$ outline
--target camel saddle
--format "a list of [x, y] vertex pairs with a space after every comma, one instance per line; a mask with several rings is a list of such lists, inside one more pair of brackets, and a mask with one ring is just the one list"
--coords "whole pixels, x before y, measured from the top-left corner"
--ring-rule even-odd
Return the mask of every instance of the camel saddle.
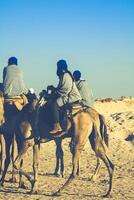
[[67, 118], [68, 118], [72, 121], [73, 121], [73, 117], [84, 110], [88, 108], [89, 107], [85, 106], [82, 104], [78, 102], [70, 104], [66, 104], [61, 108], [60, 109], [60, 122], [61, 126], [64, 131], [67, 129]]
[[5, 96], [4, 101], [6, 104], [15, 105], [16, 109], [17, 108], [20, 112], [24, 106], [28, 103], [27, 97], [25, 95], [21, 95], [19, 96], [6, 97]]

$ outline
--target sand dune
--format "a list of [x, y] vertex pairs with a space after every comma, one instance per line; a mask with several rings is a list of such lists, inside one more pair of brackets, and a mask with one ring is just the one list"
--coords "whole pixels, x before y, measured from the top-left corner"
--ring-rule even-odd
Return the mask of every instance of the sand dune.
[[[6, 182], [4, 187], [0, 189], [0, 200], [16, 200], [27, 199], [38, 200], [36, 199], [47, 200], [55, 199], [64, 200], [71, 200], [69, 199], [78, 200], [86, 199], [95, 200], [99, 200], [104, 199], [100, 196], [103, 195], [107, 189], [108, 183], [108, 175], [104, 165], [102, 163], [102, 168], [100, 171], [99, 179], [94, 182], [89, 180], [89, 179], [93, 172], [96, 164], [96, 160], [95, 156], [88, 143], [86, 145], [82, 154], [80, 163], [81, 167], [80, 172], [80, 176], [63, 192], [62, 196], [58, 197], [52, 197], [51, 193], [57, 190], [65, 181], [69, 175], [71, 171], [71, 155], [69, 149], [69, 139], [65, 139], [63, 143], [65, 166], [65, 174], [64, 178], [59, 177], [55, 177], [51, 174], [54, 172], [55, 162], [55, 145], [53, 141], [46, 144], [41, 145], [40, 165], [39, 180], [39, 186], [40, 190], [38, 195], [32, 195], [26, 194], [30, 191], [30, 186], [26, 179], [23, 179], [29, 188], [25, 190], [19, 189], [17, 183], [13, 184]], [[109, 136], [110, 138], [109, 153], [115, 165], [115, 172], [113, 182], [113, 191], [111, 199], [116, 200], [127, 200], [134, 199], [134, 189], [133, 191], [134, 183], [134, 126], [134, 98], [125, 98], [122, 100], [115, 101], [111, 100], [109, 102], [103, 101], [96, 101], [95, 106], [98, 112], [99, 112], [105, 116], [108, 127]], [[29, 149], [24, 162], [24, 169], [32, 174], [32, 149]], [[6, 178], [7, 180], [12, 176], [9, 172]]]

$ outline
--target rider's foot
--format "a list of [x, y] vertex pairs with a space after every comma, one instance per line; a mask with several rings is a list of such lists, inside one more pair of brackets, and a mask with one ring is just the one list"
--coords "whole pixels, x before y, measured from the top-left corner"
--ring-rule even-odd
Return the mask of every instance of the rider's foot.
[[51, 131], [50, 132], [51, 134], [55, 134], [62, 131], [62, 129], [59, 122], [54, 124], [54, 129]]

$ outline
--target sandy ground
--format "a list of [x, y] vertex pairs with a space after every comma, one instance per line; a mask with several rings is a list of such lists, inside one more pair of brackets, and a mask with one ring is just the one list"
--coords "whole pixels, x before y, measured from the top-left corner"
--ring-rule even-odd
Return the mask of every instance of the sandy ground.
[[[11, 177], [10, 171], [11, 167], [10, 165], [9, 171], [6, 177], [6, 182], [4, 187], [0, 188], [0, 200], [17, 200], [26, 199], [39, 200], [37, 199], [46, 200], [56, 199], [63, 200], [71, 200], [69, 199], [78, 200], [86, 199], [95, 200], [99, 200], [104, 199], [100, 196], [105, 193], [108, 187], [108, 173], [103, 163], [98, 180], [94, 182], [89, 180], [89, 179], [94, 171], [96, 164], [96, 158], [88, 142], [82, 153], [80, 164], [80, 176], [75, 180], [70, 185], [62, 194], [60, 197], [52, 197], [52, 192], [55, 192], [67, 179], [70, 173], [72, 168], [71, 163], [71, 154], [69, 150], [69, 139], [65, 139], [63, 142], [64, 155], [65, 167], [65, 173], [64, 178], [58, 177], [53, 176], [55, 165], [55, 143], [52, 141], [46, 144], [42, 144], [41, 147], [39, 179], [39, 195], [29, 195], [28, 193], [30, 190], [30, 185], [28, 181], [24, 178], [25, 183], [28, 187], [26, 190], [17, 188], [19, 184], [7, 182]], [[97, 101], [95, 104], [96, 109], [105, 116], [107, 123], [109, 131], [110, 142], [109, 149], [109, 153], [112, 160], [115, 165], [115, 172], [113, 182], [113, 190], [111, 199], [116, 200], [127, 200], [134, 199], [134, 136], [134, 100], [126, 99], [122, 101], [118, 101], [104, 102]], [[32, 149], [29, 149], [25, 159], [23, 168], [32, 175]], [[132, 136], [128, 138], [129, 134]]]

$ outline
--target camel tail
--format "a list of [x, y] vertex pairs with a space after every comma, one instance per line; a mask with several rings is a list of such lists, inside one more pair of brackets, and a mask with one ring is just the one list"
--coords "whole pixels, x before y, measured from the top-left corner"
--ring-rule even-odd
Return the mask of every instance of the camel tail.
[[103, 116], [101, 115], [99, 115], [100, 123], [100, 132], [103, 140], [108, 147], [109, 143], [109, 136], [107, 132], [107, 128], [105, 120]]

